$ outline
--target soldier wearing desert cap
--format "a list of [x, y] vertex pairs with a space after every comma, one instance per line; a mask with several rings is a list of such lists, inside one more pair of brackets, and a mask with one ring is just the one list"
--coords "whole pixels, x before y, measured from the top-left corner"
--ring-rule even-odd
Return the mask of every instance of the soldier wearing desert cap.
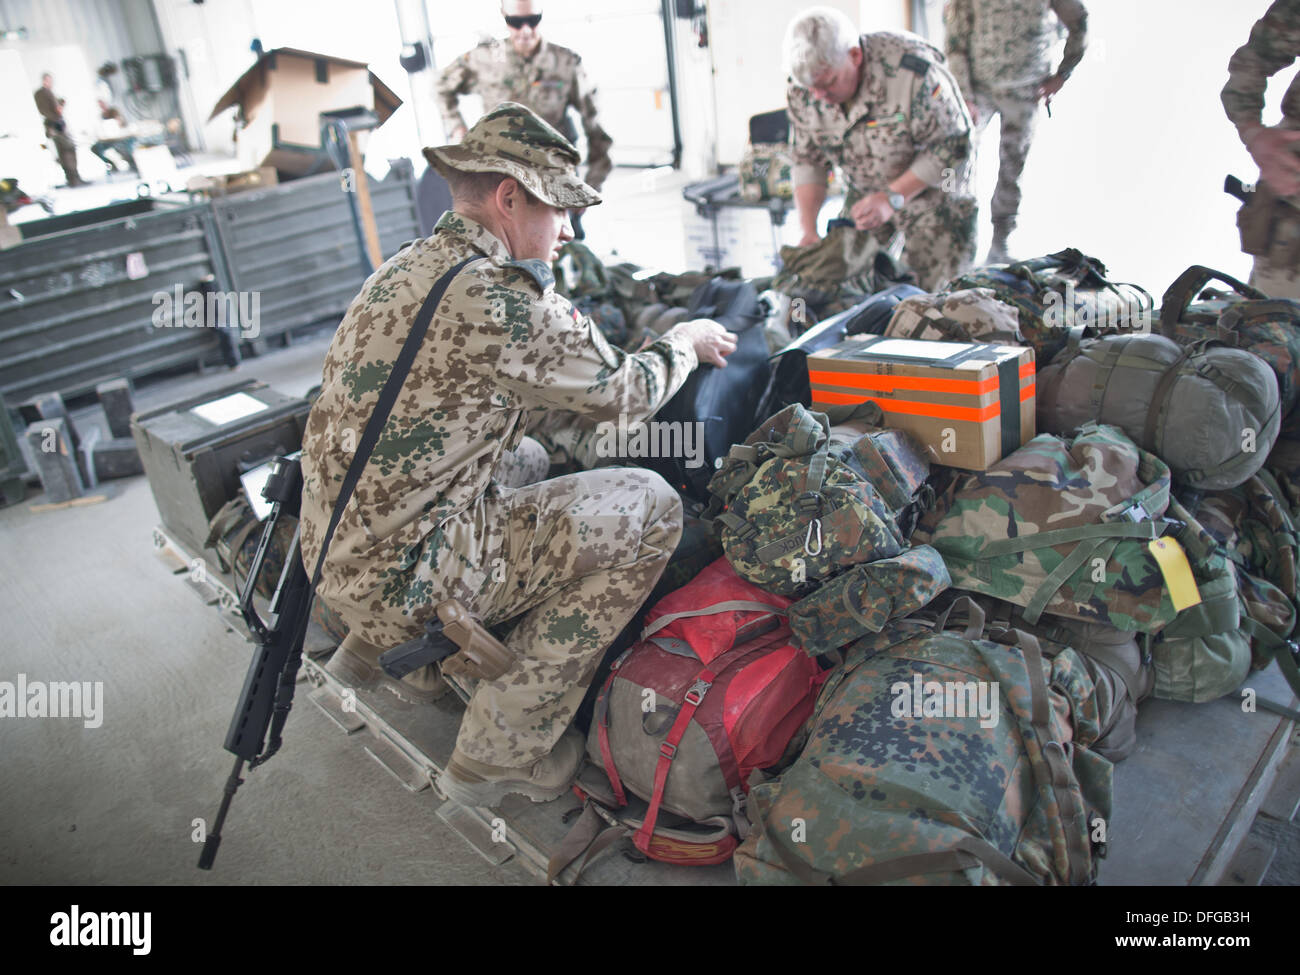
[[[577, 174], [578, 153], [562, 135], [522, 105], [506, 103], [482, 117], [459, 144], [424, 151], [451, 186], [454, 204], [429, 237], [402, 250], [373, 274], [345, 315], [325, 359], [322, 390], [309, 418], [303, 446], [302, 550], [305, 564], [313, 566], [351, 455], [415, 315], [436, 280], [461, 260], [474, 259], [451, 279], [392, 413], [333, 537], [318, 593], [350, 626], [349, 643], [330, 661], [331, 672], [356, 682], [381, 681], [373, 665], [380, 651], [418, 636], [439, 602], [453, 597], [488, 626], [518, 620], [505, 642], [517, 660], [501, 678], [476, 684], [450, 761], [438, 784], [444, 793], [470, 806], [492, 805], [514, 792], [542, 801], [563, 794], [580, 764], [581, 736], [567, 729], [601, 658], [655, 585], [681, 534], [681, 501], [661, 476], [642, 469], [608, 468], [528, 484], [546, 469], [528, 462], [540, 449], [523, 435], [528, 410], [565, 410], [601, 419], [643, 421], [673, 395], [700, 361], [722, 366], [736, 342], [718, 323], [703, 320], [681, 324], [636, 355], [610, 347], [594, 324], [554, 290], [549, 264], [571, 233], [566, 211], [601, 202]], [[409, 679], [395, 689], [419, 692]]]
[[571, 106], [580, 116], [589, 147], [585, 181], [598, 191], [613, 166], [608, 153], [613, 141], [597, 120], [596, 87], [590, 82], [578, 53], [545, 40], [541, 35], [542, 3], [528, 0], [503, 0], [502, 11], [510, 37], [485, 41], [452, 62], [441, 75], [437, 88], [450, 139], [456, 141], [465, 131], [465, 124], [458, 108], [459, 96], [473, 92], [482, 96], [486, 111], [507, 100], [526, 105], [573, 142], [577, 133], [567, 114]]

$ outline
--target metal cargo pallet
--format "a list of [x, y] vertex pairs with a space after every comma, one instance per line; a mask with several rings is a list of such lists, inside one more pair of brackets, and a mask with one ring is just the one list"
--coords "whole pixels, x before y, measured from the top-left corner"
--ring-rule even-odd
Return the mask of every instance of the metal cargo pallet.
[[[544, 881], [548, 859], [570, 828], [566, 815], [582, 805], [572, 794], [544, 803], [536, 803], [517, 795], [507, 797], [496, 809], [466, 807], [440, 794], [434, 781], [451, 755], [464, 707], [454, 692], [429, 705], [408, 705], [386, 690], [357, 690], [337, 680], [316, 660], [305, 658], [302, 666], [315, 689], [309, 699], [410, 792], [427, 792], [439, 819], [449, 825], [489, 862], [498, 865], [513, 859]], [[635, 852], [627, 838], [594, 858], [578, 880], [578, 885], [735, 885], [731, 863], [705, 867], [680, 867], [640, 858], [635, 863], [624, 854]], [[556, 879], [559, 886], [573, 885], [573, 865]]]
[[[136, 200], [23, 225], [24, 242], [7, 250], [0, 274], [0, 398], [12, 406], [33, 395], [57, 391], [67, 399], [92, 393], [97, 383], [122, 376], [134, 379], [175, 368], [237, 363], [240, 349], [257, 353], [271, 336], [286, 339], [294, 329], [341, 316], [366, 280], [348, 198], [336, 172], [189, 205], [153, 199]], [[248, 340], [235, 329], [154, 326], [157, 295], [173, 296], [178, 285], [182, 292], [258, 292], [258, 335]], [[384, 181], [369, 181], [382, 253], [391, 256], [401, 245], [420, 236], [412, 168], [399, 163]]]
[[[1115, 767], [1113, 816], [1107, 825], [1108, 853], [1100, 868], [1101, 886], [1193, 886], [1259, 883], [1269, 862], [1249, 863], [1260, 852], [1246, 841], [1257, 813], [1266, 802], [1284, 764], [1299, 762], [1300, 732], [1291, 720], [1264, 710], [1243, 712], [1240, 694], [1197, 705], [1166, 701], [1146, 701], [1138, 715], [1138, 749]], [[569, 830], [566, 815], [581, 805], [571, 794], [543, 804], [512, 795], [494, 809], [465, 807], [439, 794], [435, 781], [452, 752], [463, 711], [461, 700], [452, 692], [430, 705], [410, 705], [385, 690], [356, 690], [325, 671], [323, 664], [336, 643], [314, 625], [309, 629], [300, 679], [311, 682], [310, 701], [409, 791], [427, 794], [436, 814], [490, 862], [498, 865], [513, 858], [541, 880], [551, 853]], [[683, 868], [653, 861], [633, 862], [624, 855], [635, 852], [626, 838], [596, 857], [577, 881], [578, 885], [734, 885], [732, 864]], [[205, 586], [187, 578], [190, 587], [221, 614], [231, 628], [247, 637], [230, 579], [208, 572]], [[1273, 665], [1245, 681], [1255, 695], [1297, 707], [1279, 668]], [[154, 531], [154, 543], [177, 576], [189, 572], [191, 555], [160, 528]], [[1294, 811], [1296, 783], [1281, 782]], [[558, 878], [558, 885], [573, 884], [573, 866]]]

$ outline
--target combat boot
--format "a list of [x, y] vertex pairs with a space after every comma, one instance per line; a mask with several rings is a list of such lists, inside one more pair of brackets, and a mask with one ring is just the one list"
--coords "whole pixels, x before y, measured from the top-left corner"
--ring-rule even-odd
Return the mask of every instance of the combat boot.
[[993, 240], [984, 264], [1004, 264], [1012, 262], [1008, 247], [1008, 239], [1013, 227], [1005, 223], [995, 222]]
[[437, 780], [438, 789], [449, 798], [471, 807], [494, 807], [509, 794], [522, 794], [536, 802], [545, 802], [559, 797], [567, 792], [575, 779], [584, 754], [584, 740], [579, 732], [571, 726], [548, 755], [525, 767], [500, 767], [479, 762], [464, 755], [458, 748], [454, 750], [445, 770]]
[[385, 689], [407, 703], [426, 704], [442, 698], [450, 689], [432, 667], [421, 668], [399, 681], [389, 676], [376, 663], [382, 650], [363, 641], [354, 634], [349, 634], [342, 642], [324, 668], [328, 673], [355, 689], [362, 690]]

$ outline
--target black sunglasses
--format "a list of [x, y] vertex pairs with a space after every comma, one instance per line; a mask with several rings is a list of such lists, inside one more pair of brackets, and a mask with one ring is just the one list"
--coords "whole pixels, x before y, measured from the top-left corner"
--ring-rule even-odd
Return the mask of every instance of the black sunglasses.
[[537, 28], [542, 18], [542, 13], [523, 16], [517, 16], [505, 15], [505, 21], [507, 26], [513, 29], [521, 29], [525, 27]]

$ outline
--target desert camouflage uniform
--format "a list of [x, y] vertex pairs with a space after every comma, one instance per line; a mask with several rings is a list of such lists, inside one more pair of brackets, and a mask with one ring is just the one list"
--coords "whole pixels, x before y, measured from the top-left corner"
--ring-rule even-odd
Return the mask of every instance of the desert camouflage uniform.
[[504, 102], [524, 104], [576, 143], [576, 129], [567, 118], [567, 110], [571, 105], [579, 112], [588, 144], [587, 172], [584, 181], [599, 190], [612, 167], [609, 152], [612, 140], [597, 120], [596, 89], [587, 78], [579, 54], [543, 39], [530, 57], [522, 58], [506, 39], [486, 40], [459, 57], [442, 72], [436, 87], [448, 136], [464, 121], [458, 107], [459, 96], [473, 92], [482, 96], [485, 112]]
[[[1229, 63], [1229, 79], [1222, 91], [1221, 98], [1228, 117], [1241, 134], [1260, 123], [1268, 77], [1290, 66], [1300, 54], [1300, 0], [1276, 0], [1252, 29], [1249, 40], [1234, 53]], [[1291, 206], [1279, 205], [1268, 255], [1256, 256], [1250, 282], [1273, 297], [1300, 298], [1300, 215], [1293, 207], [1300, 208], [1300, 196], [1286, 199]], [[1300, 74], [1291, 80], [1282, 102], [1282, 127], [1300, 130]]]
[[[437, 279], [464, 257], [478, 258], [453, 278], [389, 420], [332, 540], [318, 592], [365, 642], [387, 648], [417, 635], [439, 601], [454, 596], [489, 626], [523, 615], [506, 641], [520, 661], [496, 682], [478, 682], [456, 743], [463, 755], [490, 764], [518, 768], [546, 755], [567, 727], [602, 655], [656, 583], [681, 534], [681, 501], [657, 473], [612, 467], [508, 489], [501, 476], [529, 477], [524, 422], [530, 409], [567, 409], [605, 418], [645, 419], [679, 388], [698, 361], [685, 338], [664, 338], [634, 356], [610, 347], [593, 323], [553, 290], [550, 270], [542, 261], [514, 261], [501, 241], [468, 217], [449, 212], [429, 237], [399, 252], [370, 277], [340, 325], [324, 363], [322, 391], [309, 417], [303, 448], [302, 550], [305, 564], [313, 566], [351, 455], [417, 310]], [[503, 451], [514, 449], [513, 469], [502, 467]]]
[[1035, 129], [1038, 112], [1037, 88], [1051, 76], [1052, 53], [1062, 25], [1069, 33], [1061, 65], [1055, 73], [1067, 79], [1082, 58], [1086, 46], [1087, 12], [1080, 0], [948, 0], [944, 14], [947, 52], [950, 68], [966, 98], [978, 113], [976, 144], [994, 114], [1001, 116], [999, 176], [990, 209], [995, 229], [1004, 236], [1014, 228], [1021, 200], [1020, 180]]
[[887, 191], [888, 184], [909, 170], [930, 185], [874, 233], [885, 242], [899, 229], [906, 236], [902, 259], [916, 272], [920, 286], [927, 291], [969, 266], [974, 259], [976, 204], [969, 181], [968, 164], [972, 149], [972, 124], [967, 108], [940, 51], [913, 35], [880, 31], [860, 37], [864, 63], [858, 92], [842, 106], [821, 102], [807, 89], [791, 80], [788, 90], [788, 109], [794, 132], [794, 186], [824, 182], [832, 166], [838, 167], [849, 188], [845, 211], [860, 198], [876, 191]]

